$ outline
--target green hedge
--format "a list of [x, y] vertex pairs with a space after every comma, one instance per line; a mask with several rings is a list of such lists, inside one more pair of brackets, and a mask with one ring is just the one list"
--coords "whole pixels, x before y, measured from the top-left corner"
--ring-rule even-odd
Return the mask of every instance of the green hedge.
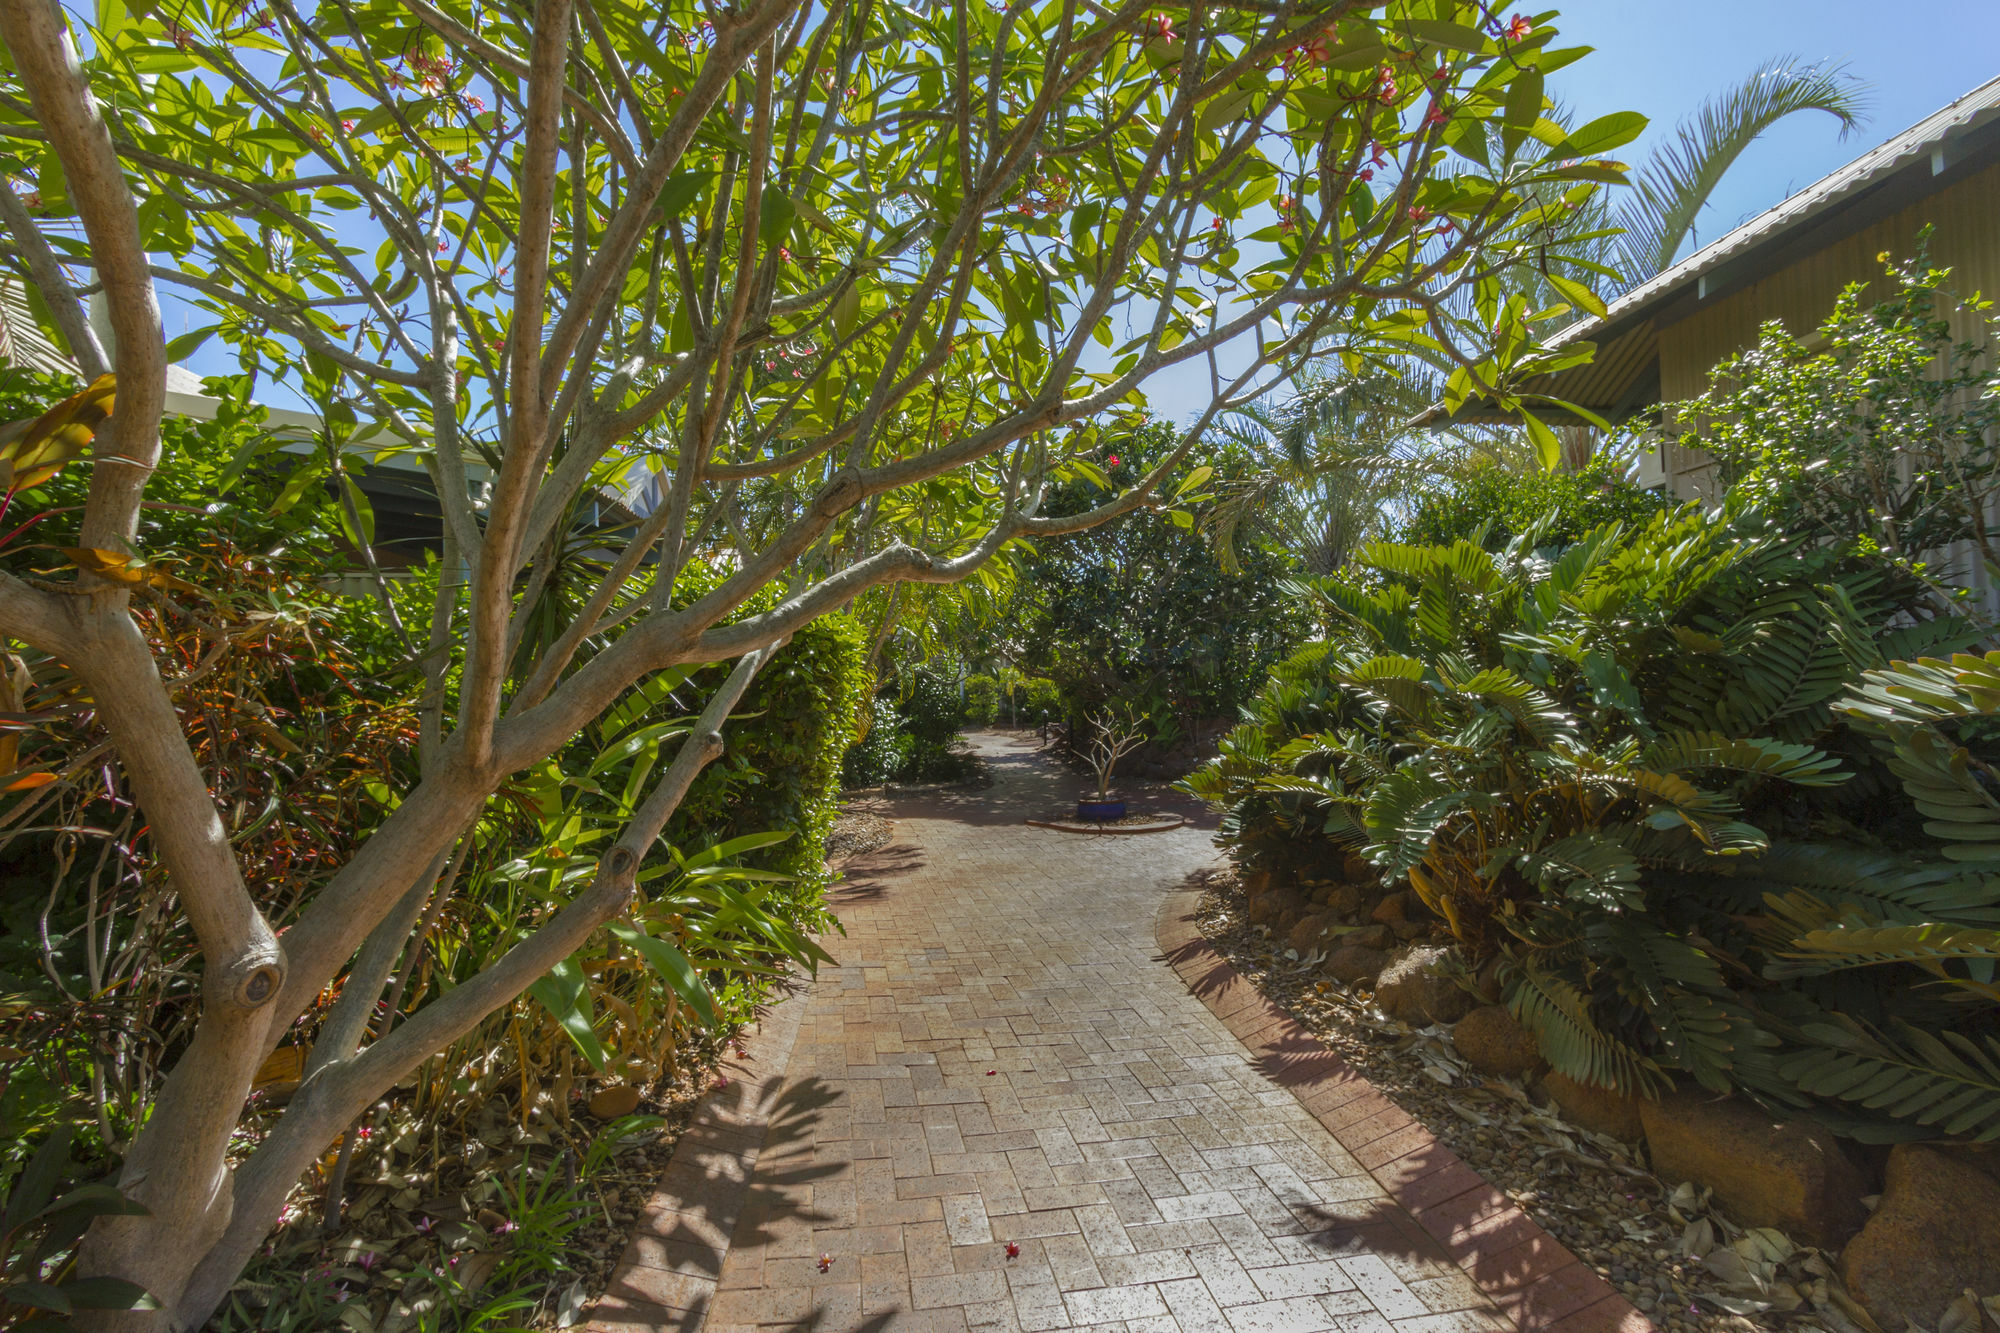
[[[841, 760], [853, 739], [858, 713], [870, 693], [866, 634], [857, 623], [845, 615], [822, 618], [801, 630], [753, 684], [725, 732], [727, 751], [695, 781], [668, 828], [668, 837], [689, 850], [743, 835], [775, 830], [794, 830], [794, 838], [745, 857], [745, 864], [797, 877], [794, 893], [802, 906], [813, 907], [829, 879], [824, 861], [826, 840], [836, 814]], [[695, 699], [719, 681], [722, 667], [696, 677], [687, 693]]]

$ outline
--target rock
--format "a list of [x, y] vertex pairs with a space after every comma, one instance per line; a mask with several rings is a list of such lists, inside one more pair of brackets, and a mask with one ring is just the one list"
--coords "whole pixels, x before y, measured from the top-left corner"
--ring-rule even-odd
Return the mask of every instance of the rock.
[[1506, 1078], [1520, 1078], [1542, 1063], [1536, 1038], [1518, 1023], [1503, 1006], [1487, 1005], [1473, 1010], [1453, 1027], [1453, 1040], [1459, 1054], [1476, 1069], [1490, 1076]]
[[1330, 913], [1340, 917], [1353, 917], [1361, 911], [1367, 900], [1364, 888], [1353, 883], [1342, 883], [1329, 886], [1322, 901]]
[[1322, 973], [1348, 985], [1373, 985], [1381, 972], [1389, 963], [1390, 955], [1385, 951], [1360, 945], [1348, 944], [1335, 950], [1322, 965]]
[[1451, 951], [1446, 947], [1416, 946], [1395, 959], [1377, 980], [1376, 999], [1386, 1012], [1404, 1022], [1421, 1025], [1456, 1022], [1476, 1006], [1474, 998], [1458, 985], [1451, 969]]
[[1428, 924], [1420, 921], [1403, 920], [1393, 923], [1390, 928], [1396, 939], [1404, 942], [1408, 942], [1428, 934], [1431, 928]]
[[1247, 912], [1249, 923], [1271, 926], [1282, 930], [1303, 916], [1308, 905], [1303, 896], [1293, 889], [1274, 887], [1250, 900]]
[[633, 1113], [641, 1102], [638, 1088], [628, 1085], [618, 1085], [600, 1089], [588, 1101], [587, 1108], [592, 1116], [602, 1120], [614, 1120]]
[[1377, 924], [1347, 931], [1340, 936], [1340, 943], [1347, 945], [1353, 945], [1385, 952], [1389, 951], [1395, 943], [1393, 933], [1387, 928]]
[[1889, 1153], [1880, 1205], [1841, 1255], [1841, 1275], [1851, 1293], [1885, 1330], [1902, 1328], [1909, 1319], [1926, 1328], [1935, 1327], [1944, 1309], [1968, 1286], [1981, 1294], [2000, 1292], [2000, 1181], [1978, 1169], [1967, 1156], [1918, 1145], [1902, 1144]]
[[1402, 893], [1396, 892], [1382, 898], [1370, 913], [1370, 921], [1392, 926], [1407, 919], [1407, 914]]
[[1289, 936], [1289, 946], [1303, 955], [1315, 949], [1323, 947], [1327, 929], [1333, 922], [1331, 916], [1322, 912], [1314, 912], [1305, 916], [1293, 927]]
[[1860, 1200], [1866, 1189], [1865, 1179], [1831, 1133], [1802, 1121], [1780, 1121], [1749, 1103], [1708, 1094], [1682, 1091], [1640, 1108], [1648, 1149], [1657, 1175], [1670, 1185], [1686, 1180], [1713, 1188], [1715, 1200], [1744, 1226], [1771, 1226], [1818, 1248], [1834, 1251], [1860, 1228], [1867, 1215]]
[[[1559, 1073], [1550, 1072], [1543, 1080], [1543, 1090], [1553, 1098], [1565, 1117], [1583, 1128], [1631, 1143], [1636, 1143], [1644, 1133], [1640, 1100], [1608, 1089], [1582, 1084]], [[1674, 1177], [1676, 1184], [1681, 1177]]]

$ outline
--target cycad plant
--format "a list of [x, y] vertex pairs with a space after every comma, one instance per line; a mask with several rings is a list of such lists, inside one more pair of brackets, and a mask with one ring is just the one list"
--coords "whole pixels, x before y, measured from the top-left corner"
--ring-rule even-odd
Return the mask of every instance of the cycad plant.
[[1679, 1077], [1825, 1115], [1862, 1136], [2000, 1135], [2000, 995], [1992, 984], [2000, 949], [2000, 857], [1986, 871], [1978, 858], [2000, 851], [2000, 808], [1987, 784], [2000, 695], [2000, 657], [1890, 667], [1892, 659], [1965, 646], [1978, 632], [1967, 622], [1924, 612], [1921, 580], [1883, 558], [1808, 548], [1759, 522], [1684, 507], [1631, 530], [1609, 524], [1562, 550], [1539, 550], [1532, 530], [1495, 553], [1470, 540], [1447, 546], [1370, 545], [1349, 576], [1315, 585], [1334, 615], [1334, 633], [1285, 664], [1194, 789], [1231, 810], [1227, 832], [1246, 858], [1307, 860], [1358, 851], [1439, 915], [1476, 961], [1499, 957], [1505, 1001], [1557, 1071], [1592, 1085], [1655, 1093]]

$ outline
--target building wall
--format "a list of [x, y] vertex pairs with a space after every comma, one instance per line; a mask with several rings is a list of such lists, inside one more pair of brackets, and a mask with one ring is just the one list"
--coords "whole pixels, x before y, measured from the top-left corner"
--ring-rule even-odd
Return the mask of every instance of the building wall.
[[[1780, 318], [1795, 335], [1806, 335], [1827, 315], [1843, 286], [1859, 279], [1880, 287], [1883, 267], [1876, 257], [1885, 250], [1898, 260], [1912, 255], [1918, 230], [1927, 223], [1935, 226], [1930, 248], [1934, 262], [1954, 269], [1954, 285], [1964, 296], [1976, 291], [2000, 295], [2000, 164], [1961, 181], [1864, 230], [1699, 309], [1685, 319], [1658, 330], [1662, 397], [1669, 402], [1695, 397], [1707, 387], [1707, 371], [1719, 361], [1753, 344], [1761, 324]], [[1971, 322], [1962, 320], [1959, 336], [1981, 336]]]
[[[1970, 176], [1849, 237], [1700, 308], [1686, 318], [1658, 330], [1662, 399], [1668, 403], [1693, 399], [1708, 387], [1708, 372], [1718, 362], [1754, 344], [1761, 324], [1780, 319], [1794, 335], [1805, 337], [1828, 315], [1837, 296], [1850, 281], [1869, 281], [1874, 297], [1887, 295], [1880, 254], [1886, 250], [1897, 261], [1912, 256], [1920, 227], [1932, 224], [1931, 262], [1953, 269], [1951, 284], [1960, 295], [2000, 296], [2000, 164]], [[1705, 455], [1664, 441], [1654, 465], [1658, 479], [1676, 495], [1705, 498], [1709, 489]], [[1969, 547], [1950, 552], [1957, 583], [1971, 588], [1990, 611], [2000, 612], [2000, 592], [1976, 551]], [[1995, 333], [1978, 316], [1955, 310], [1952, 331], [1956, 338], [1995, 343]]]

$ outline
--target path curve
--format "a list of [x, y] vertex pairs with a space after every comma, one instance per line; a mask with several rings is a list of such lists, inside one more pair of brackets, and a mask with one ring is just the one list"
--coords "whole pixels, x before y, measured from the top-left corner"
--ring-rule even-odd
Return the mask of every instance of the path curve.
[[1027, 827], [1022, 821], [1073, 798], [1076, 782], [1014, 737], [991, 733], [975, 739], [997, 776], [993, 788], [884, 802], [897, 834], [888, 846], [852, 861], [831, 899], [847, 933], [824, 941], [838, 962], [768, 1017], [680, 1147], [591, 1327], [593, 1333], [899, 1330], [1015, 1333], [1088, 1327], [1100, 1333], [1502, 1333], [1515, 1327], [1357, 1160], [1259, 1062], [1162, 957], [1154, 929], [1162, 904], [1217, 858], [1208, 830], [1197, 826], [1143, 838], [1087, 838]]

